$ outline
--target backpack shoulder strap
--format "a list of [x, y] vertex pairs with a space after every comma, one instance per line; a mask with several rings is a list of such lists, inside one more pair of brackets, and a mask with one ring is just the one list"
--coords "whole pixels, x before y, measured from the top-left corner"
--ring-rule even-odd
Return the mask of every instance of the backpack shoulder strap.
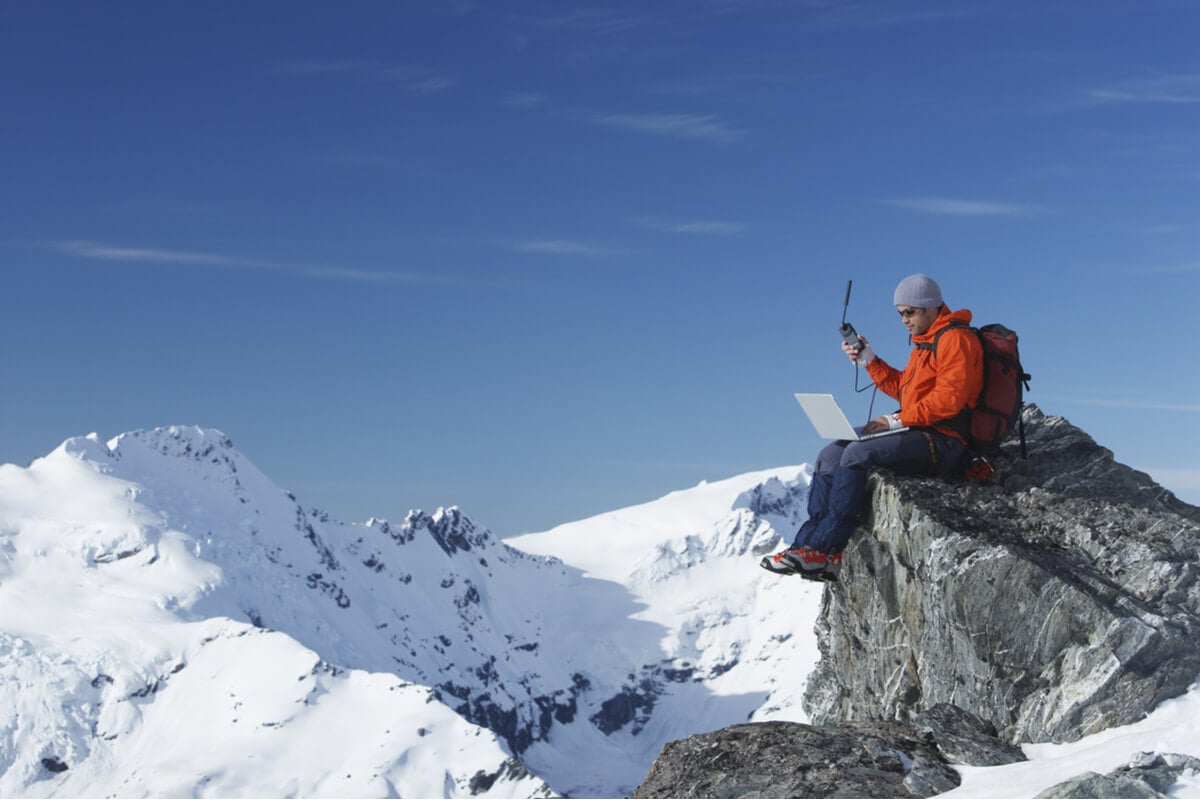
[[956, 321], [950, 323], [936, 333], [932, 342], [922, 343], [916, 343], [915, 348], [922, 350], [931, 350], [936, 355], [937, 345], [943, 335], [950, 330], [959, 329], [970, 329], [971, 326], [965, 323]]

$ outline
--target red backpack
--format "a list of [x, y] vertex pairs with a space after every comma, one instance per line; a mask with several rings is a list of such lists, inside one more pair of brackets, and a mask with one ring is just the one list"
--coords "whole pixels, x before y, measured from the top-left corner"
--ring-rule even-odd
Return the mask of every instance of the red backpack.
[[938, 340], [946, 331], [956, 328], [968, 328], [980, 339], [983, 349], [983, 383], [976, 407], [952, 421], [952, 426], [966, 437], [970, 448], [976, 453], [985, 457], [996, 453], [1015, 423], [1019, 431], [1022, 459], [1027, 457], [1025, 435], [1021, 412], [1023, 405], [1023, 391], [1028, 391], [1031, 376], [1023, 371], [1019, 358], [1017, 334], [1003, 325], [991, 324], [976, 328], [960, 323], [952, 323], [937, 333], [932, 343], [917, 343], [916, 348], [934, 350], [935, 357]]

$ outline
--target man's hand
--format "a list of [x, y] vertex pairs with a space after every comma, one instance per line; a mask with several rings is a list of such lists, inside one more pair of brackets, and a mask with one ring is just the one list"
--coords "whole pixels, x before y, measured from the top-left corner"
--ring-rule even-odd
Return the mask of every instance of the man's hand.
[[885, 417], [878, 417], [867, 424], [863, 429], [863, 434], [870, 434], [879, 433], [888, 430], [889, 427], [886, 415]]
[[861, 348], [857, 349], [843, 341], [841, 345], [843, 350], [853, 363], [864, 367], [876, 358], [869, 342], [865, 337], [859, 336], [859, 340], [861, 344]]
[[863, 429], [862, 434], [873, 434], [903, 427], [898, 414], [891, 414], [893, 415], [882, 416], [875, 419], [868, 423]]

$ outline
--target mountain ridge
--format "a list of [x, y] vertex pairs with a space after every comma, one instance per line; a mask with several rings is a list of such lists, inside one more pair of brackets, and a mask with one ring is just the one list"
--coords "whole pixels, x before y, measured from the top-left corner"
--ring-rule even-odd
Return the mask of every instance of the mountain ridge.
[[[697, 489], [703, 501], [675, 492], [665, 500], [681, 517], [662, 517], [657, 551], [632, 527], [621, 548], [639, 567], [617, 558], [598, 576], [551, 556], [515, 550], [455, 507], [409, 513], [400, 524], [376, 518], [359, 525], [337, 522], [271, 483], [218, 429], [179, 426], [124, 433], [103, 443], [98, 436], [74, 437], [28, 467], [0, 466], [0, 633], [19, 660], [63, 681], [64, 711], [41, 718], [41, 734], [0, 746], [0, 794], [119, 793], [267, 792], [274, 778], [302, 793], [342, 792], [331, 758], [344, 744], [323, 736], [329, 752], [311, 757], [298, 778], [285, 778], [284, 757], [275, 751], [257, 777], [215, 763], [197, 773], [175, 749], [190, 737], [160, 730], [172, 706], [207, 719], [209, 735], [228, 738], [246, 725], [249, 689], [239, 688], [236, 709], [216, 696], [191, 678], [206, 669], [214, 685], [222, 681], [215, 652], [240, 665], [243, 651], [266, 653], [244, 679], [261, 690], [265, 676], [282, 671], [288, 685], [317, 681], [317, 695], [297, 689], [257, 716], [254, 737], [231, 736], [254, 754], [262, 730], [292, 741], [321, 714], [340, 727], [333, 705], [361, 706], [368, 696], [412, 697], [430, 710], [431, 724], [413, 724], [409, 735], [386, 734], [367, 749], [411, 754], [355, 770], [349, 785], [364, 795], [387, 794], [397, 787], [439, 795], [568, 793], [606, 795], [626, 793], [641, 780], [662, 743], [705, 724], [733, 722], [754, 714], [798, 714], [799, 694], [771, 689], [778, 653], [765, 657], [751, 617], [770, 617], [786, 589], [761, 580], [743, 554], [772, 546], [779, 537], [771, 522], [798, 518], [806, 483], [803, 469], [756, 474]], [[694, 580], [700, 572], [720, 573], [732, 560], [756, 579], [730, 602], [696, 604]], [[444, 780], [423, 783], [408, 773], [423, 751], [471, 753], [443, 764]], [[25, 667], [0, 675], [0, 695], [16, 696]], [[637, 591], [612, 578], [641, 570]], [[129, 760], [132, 751], [158, 771], [153, 776]], [[145, 753], [152, 737], [161, 744], [157, 757]], [[51, 599], [27, 618], [37, 595]], [[302, 709], [285, 715], [278, 702]], [[802, 651], [792, 641], [783, 656]]]

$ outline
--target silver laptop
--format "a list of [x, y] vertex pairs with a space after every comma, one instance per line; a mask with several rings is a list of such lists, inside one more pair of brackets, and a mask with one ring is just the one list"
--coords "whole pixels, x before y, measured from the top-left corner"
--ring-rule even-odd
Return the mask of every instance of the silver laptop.
[[795, 397], [822, 438], [839, 440], [862, 441], [901, 432], [909, 429], [906, 427], [860, 436], [857, 432], [831, 394], [796, 393]]

